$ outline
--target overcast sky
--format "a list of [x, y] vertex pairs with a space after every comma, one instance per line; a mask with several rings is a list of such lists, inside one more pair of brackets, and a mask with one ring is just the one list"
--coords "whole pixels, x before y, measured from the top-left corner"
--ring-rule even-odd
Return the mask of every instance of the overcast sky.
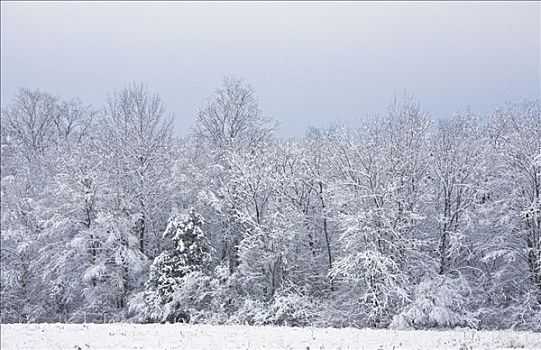
[[283, 2], [162, 2], [114, 2], [1, 2], [1, 96], [3, 107], [9, 102], [18, 87], [38, 88], [65, 97], [79, 96], [84, 102], [100, 106], [107, 94], [133, 81], [142, 81], [162, 96], [168, 108], [176, 117], [176, 129], [182, 134], [192, 126], [194, 113], [205, 98], [218, 88], [224, 75], [240, 76], [255, 87], [264, 113], [280, 121], [283, 135], [302, 135], [307, 125], [326, 126], [337, 120], [352, 122], [364, 114], [383, 113], [394, 96], [406, 91], [418, 98], [426, 110], [437, 116], [449, 114], [469, 106], [475, 111], [482, 112], [508, 101], [540, 98], [540, 2], [444, 3], [416, 2], [344, 2], [340, 3], [308, 2], [289, 3]]

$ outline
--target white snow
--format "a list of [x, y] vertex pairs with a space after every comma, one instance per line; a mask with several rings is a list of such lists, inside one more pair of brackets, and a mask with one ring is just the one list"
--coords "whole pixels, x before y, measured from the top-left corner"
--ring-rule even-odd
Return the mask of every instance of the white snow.
[[511, 349], [516, 348], [541, 349], [541, 334], [529, 332], [497, 331], [477, 331], [466, 329], [450, 331], [399, 331], [393, 330], [314, 328], [231, 326], [190, 325], [182, 324], [150, 324], [146, 325], [126, 324], [2, 324], [1, 328], [1, 350], [18, 349], [72, 349], [80, 350], [95, 349], [242, 349], [460, 349]]

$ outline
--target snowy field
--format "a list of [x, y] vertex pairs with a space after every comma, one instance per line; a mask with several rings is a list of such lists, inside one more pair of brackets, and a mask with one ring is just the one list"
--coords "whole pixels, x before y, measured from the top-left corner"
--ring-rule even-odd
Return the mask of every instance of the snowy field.
[[495, 331], [490, 332], [466, 330], [444, 331], [407, 331], [356, 329], [266, 327], [185, 325], [178, 324], [158, 325], [112, 324], [101, 325], [95, 324], [80, 325], [51, 324], [18, 324], [1, 326], [1, 350], [16, 349], [69, 349], [73, 350], [100, 349], [279, 349], [458, 349], [462, 350], [477, 349], [541, 349], [541, 334], [525, 332]]

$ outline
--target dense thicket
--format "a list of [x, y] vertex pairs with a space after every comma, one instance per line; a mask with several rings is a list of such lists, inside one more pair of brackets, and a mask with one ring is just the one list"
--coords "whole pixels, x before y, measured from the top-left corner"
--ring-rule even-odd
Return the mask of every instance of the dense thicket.
[[468, 111], [433, 119], [409, 96], [392, 103], [386, 115], [361, 119], [358, 128], [335, 126], [324, 129], [309, 129], [303, 138], [277, 139], [275, 123], [263, 115], [252, 87], [239, 80], [227, 79], [197, 112], [195, 129], [185, 138], [173, 137], [170, 118], [160, 98], [139, 85], [131, 85], [111, 95], [102, 108], [95, 109], [75, 100], [65, 100], [40, 91], [21, 89], [1, 113], [1, 322], [104, 322], [129, 320], [139, 322], [190, 322], [416, 328], [466, 326], [480, 328], [540, 329], [541, 319], [541, 119], [538, 101], [509, 104], [479, 117]]

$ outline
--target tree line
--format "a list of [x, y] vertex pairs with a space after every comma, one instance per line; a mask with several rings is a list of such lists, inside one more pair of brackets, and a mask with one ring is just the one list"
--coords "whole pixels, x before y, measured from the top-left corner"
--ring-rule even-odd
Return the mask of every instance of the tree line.
[[357, 127], [334, 124], [326, 128], [309, 128], [303, 137], [277, 138], [277, 123], [263, 115], [253, 88], [241, 80], [228, 77], [197, 111], [195, 126], [185, 137], [176, 137], [163, 101], [141, 84], [133, 84], [111, 94], [100, 109], [40, 91], [21, 88], [1, 114], [1, 322], [180, 322], [412, 328], [417, 329], [454, 327], [540, 329], [541, 316], [541, 124], [539, 101], [511, 102], [479, 116], [469, 110], [433, 119], [410, 95], [393, 101], [384, 115], [361, 118]]

